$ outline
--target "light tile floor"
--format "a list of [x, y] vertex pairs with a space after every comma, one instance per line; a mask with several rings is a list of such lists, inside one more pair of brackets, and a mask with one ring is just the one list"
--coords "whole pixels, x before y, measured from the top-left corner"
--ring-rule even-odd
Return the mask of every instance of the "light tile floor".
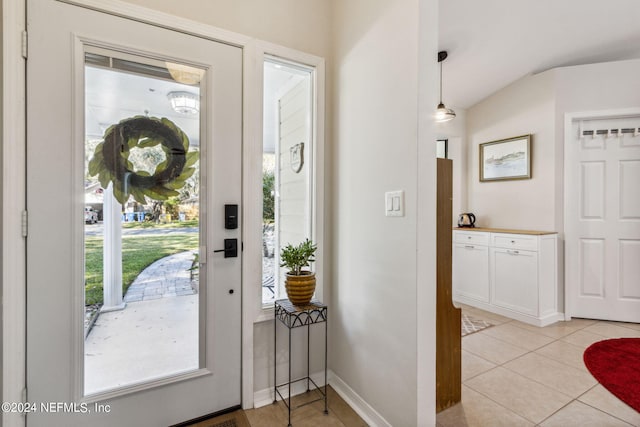
[[462, 403], [437, 414], [437, 427], [489, 427], [508, 426], [577, 427], [640, 426], [640, 414], [606, 390], [593, 378], [584, 365], [582, 357], [585, 349], [594, 342], [610, 338], [629, 337], [640, 337], [640, 324], [575, 319], [540, 328], [475, 308], [463, 305], [463, 312], [476, 318], [486, 320], [495, 326], [462, 338]]

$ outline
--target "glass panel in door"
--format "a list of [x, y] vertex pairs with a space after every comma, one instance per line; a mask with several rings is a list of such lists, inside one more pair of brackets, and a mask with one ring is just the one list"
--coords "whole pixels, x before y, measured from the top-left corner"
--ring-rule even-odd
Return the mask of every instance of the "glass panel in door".
[[204, 70], [180, 64], [161, 62], [97, 48], [87, 48], [84, 67], [85, 85], [84, 267], [85, 273], [84, 395], [90, 395], [199, 369], [199, 323], [200, 171], [201, 97], [200, 84], [205, 75]]

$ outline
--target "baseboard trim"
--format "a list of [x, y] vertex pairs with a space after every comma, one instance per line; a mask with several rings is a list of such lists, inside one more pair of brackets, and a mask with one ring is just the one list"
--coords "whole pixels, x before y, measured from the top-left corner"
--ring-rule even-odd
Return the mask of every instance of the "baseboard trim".
[[392, 427], [392, 425], [388, 422], [371, 406], [339, 377], [334, 372], [330, 371], [329, 376], [329, 384], [356, 413], [371, 427]]
[[[274, 399], [274, 391], [272, 386], [270, 388], [261, 390], [254, 392], [254, 408], [259, 408], [273, 403]], [[307, 389], [305, 381], [301, 381], [296, 383], [292, 384], [292, 396], [295, 396], [304, 393]], [[324, 371], [318, 372], [310, 374], [313, 381], [320, 387], [324, 386], [325, 382]], [[284, 386], [280, 391], [280, 392], [284, 398], [288, 398], [288, 390]]]
[[[328, 383], [353, 410], [371, 427], [392, 427], [392, 425], [388, 422], [370, 405], [338, 376], [332, 371], [328, 369]], [[254, 392], [254, 408], [259, 408], [273, 403], [273, 399], [274, 392], [272, 387]], [[292, 397], [306, 392], [306, 384], [303, 382], [299, 382], [292, 385]], [[324, 371], [312, 373], [311, 377], [320, 388], [324, 385]], [[287, 390], [283, 388], [280, 391], [284, 398], [288, 398]]]
[[461, 303], [493, 313], [529, 324], [534, 326], [543, 327], [565, 319], [564, 313], [556, 312], [547, 313], [543, 316], [538, 317], [521, 313], [514, 310], [498, 306], [463, 295], [455, 294], [453, 297], [453, 303]]

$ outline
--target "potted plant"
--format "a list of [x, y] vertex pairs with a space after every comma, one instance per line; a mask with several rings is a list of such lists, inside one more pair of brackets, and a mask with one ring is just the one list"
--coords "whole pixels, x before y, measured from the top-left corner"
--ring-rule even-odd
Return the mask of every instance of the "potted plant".
[[292, 304], [299, 306], [306, 305], [309, 303], [315, 291], [316, 283], [315, 273], [309, 270], [303, 270], [304, 267], [308, 267], [310, 263], [315, 261], [315, 254], [317, 247], [311, 240], [307, 239], [305, 241], [296, 246], [289, 244], [282, 248], [280, 256], [281, 263], [280, 266], [288, 269], [286, 275], [285, 286], [288, 297]]

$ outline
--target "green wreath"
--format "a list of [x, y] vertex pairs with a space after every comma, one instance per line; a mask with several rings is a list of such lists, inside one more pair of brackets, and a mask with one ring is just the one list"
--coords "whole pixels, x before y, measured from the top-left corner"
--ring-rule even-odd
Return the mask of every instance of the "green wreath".
[[[185, 133], [172, 122], [165, 118], [160, 119], [155, 117], [135, 116], [121, 121], [117, 124], [110, 126], [105, 132], [103, 140], [96, 146], [94, 154], [88, 165], [89, 176], [97, 175], [102, 187], [106, 189], [110, 181], [113, 185], [113, 192], [116, 199], [123, 205], [132, 196], [140, 203], [146, 203], [145, 196], [155, 200], [166, 200], [171, 197], [179, 195], [178, 190], [184, 186], [186, 180], [193, 175], [198, 157], [198, 152], [188, 152], [189, 140]], [[135, 147], [142, 148], [152, 147], [160, 145], [166, 156], [166, 160], [158, 165], [153, 174], [143, 171], [134, 171], [134, 166], [128, 159], [131, 149]]]

